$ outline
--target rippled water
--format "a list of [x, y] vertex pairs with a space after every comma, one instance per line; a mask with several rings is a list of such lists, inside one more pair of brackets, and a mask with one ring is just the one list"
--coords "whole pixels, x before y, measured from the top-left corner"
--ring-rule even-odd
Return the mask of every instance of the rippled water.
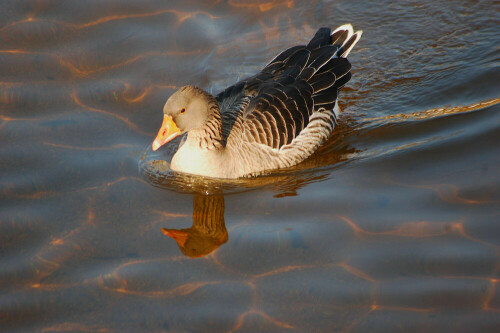
[[[1, 1], [0, 14], [0, 331], [82, 332], [393, 332], [496, 332], [500, 326], [499, 252], [500, 248], [500, 124], [498, 3], [491, 1], [426, 1], [414, 2], [292, 1], [43, 1]], [[283, 48], [308, 41], [319, 26], [334, 27], [349, 22], [365, 33], [351, 55], [354, 76], [342, 93], [340, 125], [326, 144], [308, 160], [293, 168], [252, 179], [224, 182], [169, 173], [167, 148], [154, 155], [148, 149], [161, 123], [163, 103], [177, 87], [192, 83], [215, 93], [242, 77], [253, 74]]]

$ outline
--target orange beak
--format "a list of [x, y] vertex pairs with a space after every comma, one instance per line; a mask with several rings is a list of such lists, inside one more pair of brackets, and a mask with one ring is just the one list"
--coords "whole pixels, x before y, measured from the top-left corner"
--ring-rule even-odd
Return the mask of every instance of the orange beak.
[[163, 234], [164, 234], [172, 238], [177, 242], [179, 246], [183, 248], [187, 240], [189, 235], [187, 233], [180, 230], [162, 228], [161, 230]]
[[173, 120], [171, 116], [165, 115], [163, 122], [158, 134], [153, 143], [152, 146], [153, 151], [155, 151], [163, 145], [170, 141], [180, 134], [181, 132]]

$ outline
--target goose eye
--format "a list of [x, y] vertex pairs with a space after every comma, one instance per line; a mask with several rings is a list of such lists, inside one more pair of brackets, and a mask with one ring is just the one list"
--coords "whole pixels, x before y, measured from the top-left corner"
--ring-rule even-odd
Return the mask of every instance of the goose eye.
[[186, 109], [184, 108], [183, 107], [180, 111], [181, 114], [186, 112]]

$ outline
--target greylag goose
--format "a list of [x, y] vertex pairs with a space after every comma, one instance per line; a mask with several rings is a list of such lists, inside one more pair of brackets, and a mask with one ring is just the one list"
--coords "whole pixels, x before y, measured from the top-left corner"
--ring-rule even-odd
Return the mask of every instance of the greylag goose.
[[337, 99], [338, 92], [351, 78], [351, 65], [346, 57], [361, 37], [362, 31], [354, 33], [351, 24], [346, 24], [331, 32], [331, 28], [320, 28], [308, 44], [292, 47], [280, 53], [259, 73], [230, 86], [215, 97], [201, 89], [193, 86], [184, 86], [174, 93], [167, 101], [163, 109], [164, 119], [158, 134], [152, 145], [152, 149], [156, 150], [180, 134], [187, 133], [171, 161], [171, 170], [216, 178], [236, 178], [257, 175], [270, 170], [290, 167], [309, 157], [332, 133], [339, 114]]

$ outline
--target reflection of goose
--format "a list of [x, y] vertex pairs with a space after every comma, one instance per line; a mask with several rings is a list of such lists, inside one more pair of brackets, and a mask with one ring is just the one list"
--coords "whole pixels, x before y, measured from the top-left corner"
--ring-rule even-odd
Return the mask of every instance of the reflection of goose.
[[215, 97], [196, 87], [187, 86], [174, 93], [165, 104], [163, 124], [153, 144], [154, 151], [180, 134], [187, 132], [187, 137], [172, 159], [171, 168], [176, 171], [221, 178], [235, 178], [259, 173], [263, 171], [292, 166], [307, 158], [326, 140], [333, 130], [339, 111], [337, 104], [337, 93], [350, 78], [350, 64], [346, 57], [362, 35], [361, 31], [354, 33], [351, 25], [343, 25], [333, 32], [328, 28], [320, 28], [307, 46], [295, 46], [284, 51], [268, 64], [261, 72], [226, 89]]
[[[327, 161], [322, 158], [312, 158], [287, 172], [249, 179], [227, 180], [220, 180], [184, 174], [170, 174], [165, 170], [157, 170], [153, 173], [144, 172], [148, 180], [161, 187], [194, 194], [193, 203], [193, 224], [190, 228], [182, 229], [170, 229], [162, 228], [162, 232], [176, 241], [179, 247], [184, 254], [191, 257], [199, 257], [211, 253], [228, 240], [228, 233], [225, 226], [225, 202], [223, 192], [243, 191], [247, 188], [267, 187], [276, 193], [274, 197], [295, 196], [298, 190], [311, 182], [322, 180], [328, 176], [329, 172], [303, 172], [311, 168], [315, 168], [339, 162], [341, 157], [352, 150], [344, 147], [335, 154], [331, 153], [326, 155]], [[159, 160], [151, 163], [162, 165]]]
[[207, 196], [203, 195], [195, 195], [193, 201], [193, 223], [192, 227], [185, 229], [168, 229], [162, 228], [162, 232], [166, 235], [172, 237], [177, 243], [182, 252], [186, 255], [192, 257], [196, 257], [203, 256], [212, 252], [228, 240], [228, 234], [225, 226], [224, 215], [224, 197], [220, 195]]

